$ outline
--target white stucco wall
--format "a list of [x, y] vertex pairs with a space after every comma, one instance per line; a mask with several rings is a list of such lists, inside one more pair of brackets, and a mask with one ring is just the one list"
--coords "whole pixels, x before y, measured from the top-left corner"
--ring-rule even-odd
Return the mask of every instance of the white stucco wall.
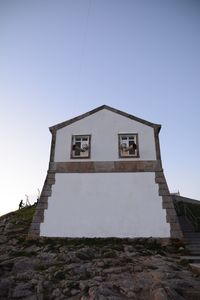
[[[103, 161], [124, 160], [119, 158], [118, 147], [118, 134], [123, 133], [138, 133], [139, 147], [140, 157], [135, 159], [138, 160], [155, 160], [156, 158], [154, 132], [153, 128], [120, 115], [106, 109], [100, 111], [61, 129], [57, 130], [55, 154], [55, 162], [75, 161], [70, 158], [71, 144], [71, 135], [78, 135], [91, 134], [91, 159], [84, 159], [84, 161], [92, 160], [95, 161]], [[135, 160], [132, 158], [126, 158], [126, 160]], [[74, 160], [79, 162], [79, 158]]]
[[40, 231], [41, 236], [80, 237], [170, 237], [170, 228], [168, 223], [166, 223], [166, 211], [162, 209], [162, 200], [158, 193], [158, 186], [155, 182], [155, 173], [94, 173], [80, 174], [56, 174], [56, 184], [52, 186], [52, 195], [49, 199], [48, 204], [48, 208], [44, 214], [44, 223], [41, 224]]

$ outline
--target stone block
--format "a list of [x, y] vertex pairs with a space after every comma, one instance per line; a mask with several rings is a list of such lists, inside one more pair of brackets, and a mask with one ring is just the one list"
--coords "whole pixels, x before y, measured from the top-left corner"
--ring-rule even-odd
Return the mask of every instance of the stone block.
[[51, 191], [51, 185], [46, 183], [43, 188], [42, 193], [45, 191]]
[[156, 178], [159, 177], [165, 178], [164, 175], [163, 171], [161, 170], [157, 170], [156, 173]]
[[55, 171], [56, 169], [56, 163], [54, 162], [50, 162], [49, 165], [49, 171]]
[[47, 184], [50, 185], [56, 184], [55, 183], [55, 178], [48, 178], [47, 180]]
[[199, 275], [200, 275], [200, 264], [198, 263], [193, 263], [189, 265], [190, 267], [190, 268], [194, 274]]
[[94, 165], [94, 170], [97, 172], [107, 172], [111, 171], [110, 172], [114, 170], [114, 162], [95, 162]]
[[35, 216], [33, 217], [33, 221], [31, 222], [38, 223], [45, 221], [44, 220], [44, 215], [39, 215], [41, 216]]
[[174, 222], [172, 223], [177, 222], [177, 216], [173, 215], [168, 215], [167, 214], [166, 219], [168, 223]]
[[141, 165], [141, 171], [148, 172], [155, 172], [157, 167], [157, 162], [155, 161], [144, 161], [144, 166]]
[[181, 232], [180, 226], [178, 222], [172, 222], [170, 223], [171, 225], [171, 229], [172, 233], [174, 231], [180, 231]]
[[161, 177], [155, 177], [155, 182], [158, 183], [166, 183], [166, 181], [164, 177], [163, 176]]
[[171, 238], [176, 239], [182, 239], [183, 237], [183, 235], [181, 231], [179, 230], [171, 230]]
[[[75, 173], [106, 172], [154, 172], [159, 169], [160, 171], [159, 163], [155, 160], [151, 160], [153, 161], [112, 161], [90, 162], [57, 162], [53, 164], [55, 164], [56, 172], [59, 173], [70, 173], [77, 172]], [[48, 173], [48, 179], [49, 177], [49, 173]], [[49, 171], [52, 172], [52, 170]]]
[[173, 205], [172, 201], [163, 201], [162, 206], [163, 209], [174, 209], [174, 205]]
[[34, 213], [33, 220], [34, 218], [34, 217], [39, 216], [43, 216], [44, 212], [44, 210], [42, 209], [36, 208], [35, 215]]
[[30, 229], [31, 231], [35, 231], [39, 230], [40, 226], [40, 223], [36, 222], [32, 222]]
[[46, 202], [41, 202], [37, 204], [37, 208], [42, 209], [47, 209], [48, 207], [48, 203]]
[[48, 197], [40, 197], [39, 201], [37, 202], [40, 203], [48, 203]]
[[177, 214], [174, 208], [167, 208], [166, 211], [167, 211], [167, 215], [174, 216], [178, 217], [177, 216]]
[[166, 202], [173, 202], [172, 199], [171, 195], [165, 195], [161, 198], [163, 199], [163, 203]]
[[30, 229], [28, 236], [30, 238], [39, 237], [40, 233], [40, 230], [38, 229]]
[[50, 197], [52, 193], [51, 191], [43, 191], [42, 194], [43, 197]]
[[165, 189], [159, 189], [159, 196], [166, 196], [170, 195], [169, 191]]
[[168, 190], [168, 187], [166, 183], [159, 183], [159, 189], [163, 189]]
[[55, 179], [55, 172], [48, 172], [47, 176], [47, 180], [48, 179], [52, 178]]

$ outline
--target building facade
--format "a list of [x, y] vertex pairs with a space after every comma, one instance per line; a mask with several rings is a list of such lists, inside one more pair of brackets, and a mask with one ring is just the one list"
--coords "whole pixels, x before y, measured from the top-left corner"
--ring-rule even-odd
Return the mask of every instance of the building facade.
[[54, 237], [146, 237], [181, 238], [181, 233], [173, 203], [162, 168], [159, 140], [159, 133], [161, 126], [141, 119], [108, 106], [104, 105], [82, 115], [51, 127], [52, 139], [49, 167], [44, 185], [30, 229], [30, 235]]

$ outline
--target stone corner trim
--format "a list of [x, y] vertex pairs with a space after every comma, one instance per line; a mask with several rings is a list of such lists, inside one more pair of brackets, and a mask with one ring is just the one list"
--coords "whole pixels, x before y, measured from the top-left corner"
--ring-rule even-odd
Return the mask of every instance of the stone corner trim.
[[29, 230], [28, 237], [32, 238], [35, 237], [39, 237], [40, 235], [40, 225], [44, 220], [44, 210], [48, 208], [48, 197], [52, 196], [51, 195], [52, 189], [52, 185], [55, 184], [55, 173], [51, 172], [48, 172], [45, 180], [41, 195], [39, 200], [37, 204], [35, 213], [33, 217], [31, 225]]
[[178, 219], [177, 214], [175, 210], [173, 200], [168, 188], [164, 173], [160, 170], [155, 172], [155, 182], [158, 184], [159, 188], [159, 194], [162, 198], [162, 205], [164, 210], [165, 208], [166, 212], [166, 219], [167, 221], [170, 225], [170, 232], [171, 238], [176, 239], [183, 239], [183, 235]]

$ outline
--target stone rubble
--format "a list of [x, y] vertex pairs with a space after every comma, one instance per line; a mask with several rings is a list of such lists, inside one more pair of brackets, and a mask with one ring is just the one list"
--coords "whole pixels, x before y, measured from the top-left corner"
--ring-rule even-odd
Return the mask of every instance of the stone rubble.
[[152, 238], [146, 239], [82, 239], [50, 238], [28, 239], [27, 235], [33, 208], [31, 207], [0, 217], [0, 300], [10, 299], [15, 300], [111, 300], [185, 300], [193, 300], [200, 299], [200, 274], [192, 272], [187, 261], [181, 261], [179, 251], [184, 251], [184, 247], [178, 240], [170, 245], [163, 245], [161, 240]]

